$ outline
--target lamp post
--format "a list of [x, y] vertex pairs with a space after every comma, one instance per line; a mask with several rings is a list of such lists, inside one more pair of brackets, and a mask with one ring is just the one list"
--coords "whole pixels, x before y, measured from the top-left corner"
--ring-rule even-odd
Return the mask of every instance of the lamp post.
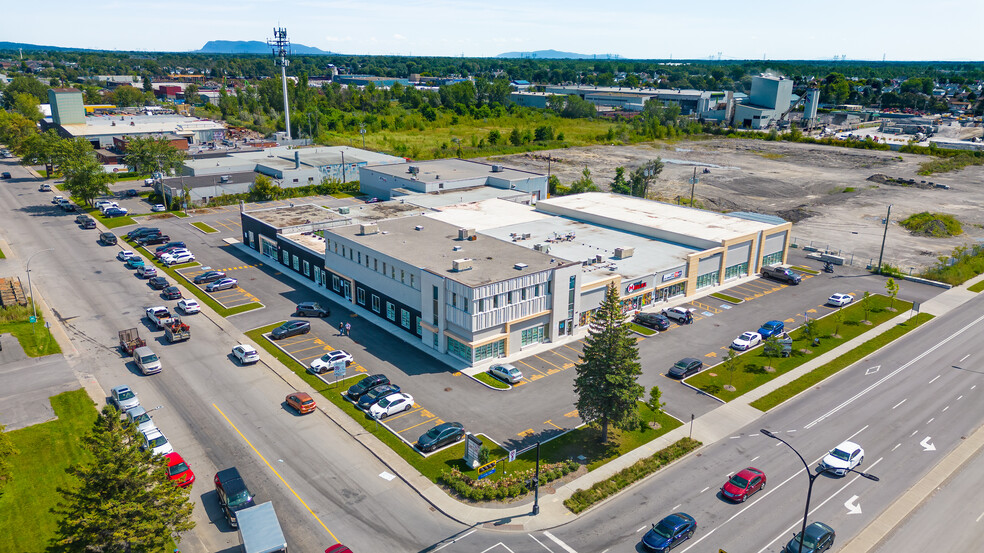
[[31, 300], [33, 310], [32, 325], [32, 334], [35, 330], [36, 316], [36, 303], [33, 294], [33, 289], [31, 281], [30, 268], [30, 262], [35, 256], [41, 253], [53, 251], [53, 248], [37, 251], [29, 257], [27, 263], [27, 272], [29, 287], [29, 293]]
[[534, 503], [532, 513], [533, 517], [539, 515], [540, 509], [538, 503], [539, 479], [540, 451], [540, 441], [538, 441], [536, 445], [536, 472], [533, 480], [534, 492]]
[[[823, 467], [815, 473], [810, 469], [809, 465], [798, 451], [790, 444], [775, 434], [768, 430], [764, 429], [760, 429], [760, 433], [768, 437], [776, 440], [784, 444], [794, 452], [803, 464], [806, 470], [805, 471], [809, 479], [809, 483], [806, 503], [799, 540], [799, 553], [803, 552], [803, 545], [809, 512], [813, 484], [818, 477], [828, 471], [828, 467]], [[852, 469], [847, 469], [847, 472], [853, 472], [863, 477], [873, 481], [879, 481], [879, 477]]]
[[361, 123], [359, 128], [359, 132], [362, 138], [362, 146], [364, 150], [365, 148], [365, 136], [366, 132], [365, 125], [364, 123]]

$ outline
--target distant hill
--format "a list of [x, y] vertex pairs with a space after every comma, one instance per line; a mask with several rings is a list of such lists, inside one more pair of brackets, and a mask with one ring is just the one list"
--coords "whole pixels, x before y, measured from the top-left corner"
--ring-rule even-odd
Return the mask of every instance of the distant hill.
[[546, 59], [603, 59], [615, 58], [619, 57], [608, 54], [601, 54], [597, 55], [581, 54], [569, 52], [564, 52], [550, 49], [548, 50], [543, 50], [524, 52], [508, 52], [497, 55], [496, 58], [523, 58]]
[[15, 50], [22, 49], [25, 51], [80, 51], [93, 52], [98, 50], [69, 47], [62, 47], [22, 43], [8, 42], [0, 41], [0, 50]]
[[[201, 49], [192, 52], [199, 53], [232, 54], [271, 54], [271, 48], [267, 43], [259, 41], [236, 41], [215, 40], [207, 42]], [[334, 55], [334, 53], [316, 48], [294, 43], [290, 46], [292, 54], [309, 55]]]

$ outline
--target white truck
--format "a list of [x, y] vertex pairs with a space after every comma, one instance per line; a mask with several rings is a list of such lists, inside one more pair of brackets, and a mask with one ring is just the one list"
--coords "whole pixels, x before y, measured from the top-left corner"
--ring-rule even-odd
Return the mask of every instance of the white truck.
[[163, 306], [148, 307], [145, 312], [147, 318], [150, 322], [152, 326], [158, 330], [162, 330], [169, 324], [173, 323], [174, 319], [167, 308]]
[[244, 553], [288, 553], [287, 544], [280, 524], [271, 502], [267, 502], [237, 512], [238, 528], [243, 544]]

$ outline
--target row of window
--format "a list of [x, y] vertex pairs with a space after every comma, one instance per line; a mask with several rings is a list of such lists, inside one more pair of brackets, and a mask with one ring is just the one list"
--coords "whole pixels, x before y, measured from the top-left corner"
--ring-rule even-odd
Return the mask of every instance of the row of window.
[[366, 253], [365, 255], [361, 252], [338, 242], [325, 238], [326, 247], [326, 251], [333, 252], [374, 271], [413, 288], [417, 289], [416, 275], [412, 272], [403, 269], [399, 269], [394, 265], [385, 261], [381, 261], [377, 258], [372, 258]]
[[783, 251], [779, 251], [771, 254], [769, 254], [763, 257], [762, 265], [765, 266], [781, 263], [783, 258]]
[[[380, 296], [371, 293], [371, 309], [374, 313], [381, 314], [381, 304], [385, 302], [385, 317], [390, 321], [395, 323], [398, 309], [400, 318], [399, 325], [408, 330], [411, 330], [411, 319], [412, 313], [406, 309], [398, 307], [390, 301], [382, 302]], [[366, 307], [366, 291], [362, 288], [357, 288], [356, 293], [356, 300], [359, 305]], [[415, 332], [418, 336], [421, 335], [421, 318], [417, 315], [415, 326]], [[337, 281], [338, 277], [333, 274], [333, 279]]]
[[725, 273], [725, 280], [729, 279], [742, 276], [748, 274], [748, 264], [749, 263], [746, 262], [735, 265], [726, 268]]
[[707, 286], [711, 286], [717, 284], [719, 276], [719, 271], [715, 270], [714, 272], [706, 273], [702, 275], [698, 275], [696, 282], [696, 288], [699, 289]]
[[[551, 280], [544, 284], [537, 284], [530, 287], [526, 287], [500, 294], [495, 295], [488, 298], [481, 298], [477, 300], [477, 312], [480, 313], [496, 309], [519, 302], [537, 298], [544, 294], [549, 295], [551, 292]], [[459, 302], [456, 294], [452, 293], [452, 306], [462, 309], [463, 311], [468, 312], [468, 303], [463, 296]]]

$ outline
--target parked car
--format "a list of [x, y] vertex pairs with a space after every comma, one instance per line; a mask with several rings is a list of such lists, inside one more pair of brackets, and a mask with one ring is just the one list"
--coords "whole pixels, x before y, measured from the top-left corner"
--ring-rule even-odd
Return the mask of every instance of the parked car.
[[189, 252], [181, 252], [174, 254], [166, 254], [160, 258], [165, 265], [170, 266], [179, 264], [188, 263], [195, 261], [195, 256]]
[[51, 185], [47, 183], [41, 183], [39, 187], [39, 191], [43, 192], [52, 190]]
[[117, 237], [113, 233], [109, 232], [105, 232], [100, 234], [99, 241], [106, 245], [117, 245]]
[[210, 283], [225, 277], [226, 273], [218, 271], [208, 271], [194, 277], [193, 282], [195, 284], [205, 284]]
[[113, 207], [107, 209], [103, 212], [103, 216], [107, 218], [126, 216], [128, 212], [125, 208]]
[[169, 235], [157, 234], [153, 234], [151, 235], [146, 235], [137, 240], [139, 244], [143, 245], [143, 246], [160, 244], [165, 243], [170, 241]]
[[95, 229], [97, 226], [95, 220], [87, 216], [81, 223], [81, 229]]
[[515, 384], [521, 381], [523, 377], [522, 372], [513, 365], [511, 364], [496, 364], [489, 368], [489, 374], [494, 377], [510, 384]]
[[146, 264], [142, 258], [135, 256], [132, 257], [128, 258], [126, 262], [126, 266], [131, 269], [136, 269], [144, 266]]
[[280, 326], [274, 329], [271, 333], [271, 337], [274, 339], [280, 339], [303, 334], [309, 333], [311, 329], [310, 325], [307, 321], [297, 320], [291, 320], [284, 323]]
[[232, 353], [242, 365], [255, 363], [259, 361], [259, 356], [257, 351], [251, 345], [245, 344], [241, 344], [232, 348]]
[[121, 250], [117, 255], [117, 259], [122, 261], [126, 261], [135, 256], [135, 252], [128, 250]]
[[163, 298], [170, 300], [177, 300], [182, 298], [182, 294], [180, 290], [177, 286], [169, 286], [162, 291]]
[[294, 316], [311, 316], [324, 318], [330, 316], [330, 311], [328, 308], [324, 308], [315, 302], [304, 302], [297, 305]]
[[144, 235], [151, 234], [156, 234], [160, 233], [160, 229], [149, 227], [139, 227], [132, 230], [124, 236], [130, 240], [136, 240]]
[[147, 281], [150, 287], [156, 290], [162, 290], [168, 287], [169, 284], [166, 278], [161, 276], [154, 276]]
[[111, 404], [121, 411], [125, 412], [140, 405], [137, 394], [124, 384], [111, 389], [111, 394], [110, 398]]
[[173, 452], [173, 447], [168, 441], [166, 437], [160, 429], [156, 429], [143, 433], [144, 442], [141, 448], [144, 451], [150, 450], [155, 455], [164, 455]]
[[103, 199], [93, 201], [94, 207], [102, 212], [109, 208], [114, 207], [119, 207], [119, 204], [111, 200]]
[[176, 452], [172, 452], [165, 455], [167, 462], [167, 473], [170, 480], [180, 487], [185, 487], [191, 485], [195, 480], [195, 474], [183, 458]]
[[180, 300], [177, 305], [178, 308], [186, 314], [192, 314], [200, 312], [200, 306], [196, 300], [190, 299], [185, 298]]
[[670, 326], [670, 322], [668, 318], [662, 314], [658, 313], [638, 313], [633, 320], [634, 323], [661, 331], [667, 330]]
[[288, 406], [296, 410], [300, 414], [305, 414], [313, 412], [316, 407], [316, 402], [310, 395], [304, 392], [296, 392], [286, 396], [285, 400]]
[[166, 207], [162, 204], [154, 204], [151, 208], [152, 213], [153, 212], [162, 212], [166, 211]]
[[693, 311], [688, 308], [678, 306], [663, 310], [662, 314], [669, 319], [681, 324], [686, 323], [689, 314]]
[[206, 286], [205, 289], [208, 292], [213, 292], [228, 289], [234, 288], [238, 287], [238, 280], [233, 278], [225, 278], [211, 283]]
[[762, 268], [762, 276], [766, 277], [789, 284], [798, 285], [803, 278], [798, 274], [789, 269], [776, 265], [772, 266], [767, 266]]
[[162, 371], [162, 365], [159, 356], [152, 351], [150, 347], [146, 346], [135, 348], [133, 355], [134, 362], [144, 375], [156, 374]]
[[162, 259], [166, 256], [175, 257], [179, 255], [192, 253], [187, 248], [179, 247], [166, 247], [166, 249], [159, 251], [155, 252], [155, 258]]
[[9, 172], [3, 172], [1, 173], [0, 174], [0, 179], [4, 179], [5, 180], [13, 178]]
[[87, 214], [83, 213], [80, 214], [75, 217], [75, 221], [77, 224], [81, 224], [84, 220], [89, 219], [92, 217]]
[[380, 199], [377, 197], [372, 197], [364, 201], [367, 204], [376, 203], [380, 202]]
[[308, 370], [314, 374], [319, 374], [327, 372], [329, 368], [340, 362], [344, 362], [346, 367], [354, 361], [354, 356], [343, 350], [335, 350], [326, 353], [320, 357], [311, 362]]
[[851, 303], [854, 299], [854, 295], [847, 294], [835, 293], [827, 300], [826, 304], [837, 307], [841, 307]]
[[360, 409], [367, 410], [379, 400], [387, 396], [401, 391], [400, 386], [392, 383], [372, 387], [359, 398], [356, 404]]
[[700, 371], [703, 367], [702, 361], [695, 358], [689, 357], [680, 360], [671, 367], [668, 372], [667, 375], [672, 378], [685, 378]]
[[60, 201], [65, 200], [64, 196], [58, 195], [52, 196], [51, 203], [57, 205]]
[[346, 393], [349, 399], [356, 401], [364, 394], [374, 387], [388, 384], [390, 383], [389, 378], [382, 374], [375, 374], [363, 378], [349, 388]]
[[136, 274], [142, 278], [148, 279], [152, 277], [157, 276], [157, 271], [155, 267], [145, 265], [138, 268]]
[[413, 407], [414, 401], [412, 396], [402, 392], [389, 395], [383, 398], [370, 407], [369, 413], [372, 418], [379, 419], [383, 419], [391, 415], [401, 412], [409, 411]]
[[765, 487], [766, 483], [766, 475], [761, 470], [751, 467], [739, 471], [734, 475], [722, 486], [721, 490], [722, 496], [730, 500], [738, 502], [743, 502], [754, 493]]
[[445, 422], [431, 428], [419, 437], [416, 443], [416, 447], [423, 452], [430, 452], [449, 444], [457, 442], [464, 438], [465, 433], [463, 425], [457, 422]]
[[159, 246], [155, 249], [155, 253], [160, 252], [164, 252], [175, 249], [180, 248], [186, 248], [186, 244], [182, 241], [173, 241], [175, 242], [170, 242], [164, 245]]
[[239, 527], [235, 512], [255, 505], [255, 498], [234, 466], [217, 472], [214, 478], [214, 483], [220, 507], [232, 527]]
[[138, 431], [142, 433], [157, 428], [153, 420], [147, 411], [143, 407], [138, 405], [126, 412], [126, 417], [128, 422], [135, 425]]
[[821, 461], [817, 470], [840, 476], [847, 474], [850, 470], [854, 469], [863, 462], [864, 452], [860, 445], [849, 441], [844, 441], [828, 453]]
[[772, 337], [770, 336], [781, 334], [784, 330], [784, 322], [777, 320], [771, 320], [763, 324], [758, 331], [758, 333], [763, 340]]
[[134, 189], [127, 189], [125, 192], [125, 196], [128, 197], [135, 197], [139, 195], [139, 193]]
[[744, 332], [733, 341], [730, 347], [735, 350], [739, 351], [743, 351], [756, 347], [762, 340], [762, 336], [756, 332]]
[[667, 553], [672, 549], [693, 536], [697, 526], [694, 518], [688, 514], [679, 512], [664, 518], [657, 523], [645, 534], [642, 540], [642, 544], [646, 550], [661, 553]]
[[800, 544], [802, 532], [798, 532], [787, 544], [783, 550], [783, 553], [821, 553], [827, 551], [832, 547], [835, 537], [835, 531], [829, 526], [821, 522], [814, 522], [806, 528], [805, 538], [802, 539], [802, 549]]

